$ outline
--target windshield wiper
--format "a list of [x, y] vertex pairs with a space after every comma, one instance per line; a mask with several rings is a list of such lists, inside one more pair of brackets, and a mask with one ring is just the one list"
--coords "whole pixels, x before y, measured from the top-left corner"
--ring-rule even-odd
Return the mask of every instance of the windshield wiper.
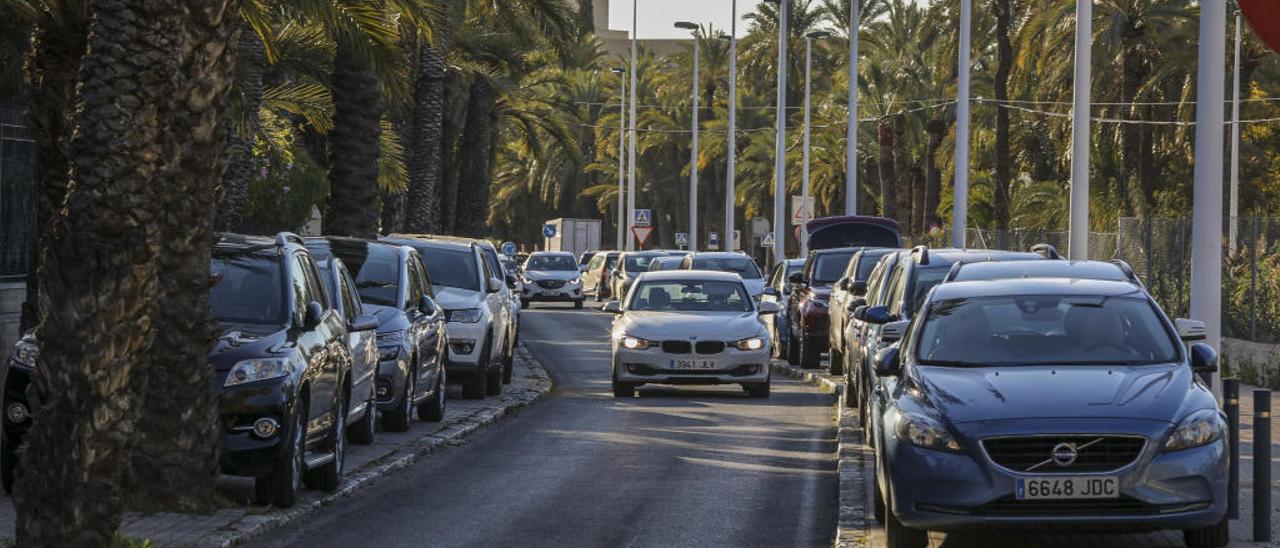
[[371, 288], [392, 287], [396, 287], [396, 282], [383, 281], [369, 280], [357, 282], [357, 288]]
[[990, 365], [992, 364], [970, 362], [957, 360], [923, 360], [919, 362], [920, 365], [931, 366], [962, 367], [981, 367]]

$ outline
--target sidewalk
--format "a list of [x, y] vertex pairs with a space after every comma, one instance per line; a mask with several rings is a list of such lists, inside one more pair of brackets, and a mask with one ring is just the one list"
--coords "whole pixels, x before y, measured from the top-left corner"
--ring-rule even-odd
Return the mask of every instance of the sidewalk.
[[[834, 545], [840, 548], [884, 547], [883, 526], [871, 517], [871, 497], [874, 474], [874, 455], [864, 442], [862, 429], [858, 426], [855, 413], [843, 406], [841, 377], [827, 374], [825, 368], [805, 370], [775, 360], [773, 366], [774, 372], [805, 380], [816, 385], [825, 387], [836, 394], [839, 417], [839, 517]], [[1058, 534], [956, 534], [931, 533], [930, 546], [934, 548], [1043, 547], [1071, 548], [1090, 547], [1120, 547], [1183, 548], [1182, 535], [1176, 530], [1140, 535]], [[1280, 426], [1274, 418], [1280, 409], [1280, 403], [1273, 395], [1272, 410], [1272, 521], [1273, 543], [1252, 542], [1252, 422], [1253, 418], [1252, 395], [1255, 387], [1241, 385], [1241, 463], [1240, 518], [1231, 522], [1231, 548], [1256, 548], [1280, 546]]]
[[[459, 386], [449, 387], [446, 417], [439, 423], [414, 422], [410, 432], [398, 433], [378, 431], [374, 445], [348, 445], [346, 472], [342, 486], [334, 494], [304, 489], [296, 506], [289, 510], [253, 505], [253, 481], [247, 478], [218, 476], [217, 489], [238, 506], [203, 515], [165, 513], [124, 515], [121, 535], [130, 539], [149, 540], [156, 546], [229, 546], [242, 543], [255, 536], [298, 519], [320, 507], [332, 504], [389, 475], [444, 447], [463, 444], [470, 434], [521, 407], [529, 405], [551, 391], [551, 382], [545, 371], [522, 346], [518, 351], [511, 384], [506, 386], [501, 397], [481, 400], [463, 400]], [[15, 515], [12, 498], [0, 496], [0, 545], [13, 541]]]

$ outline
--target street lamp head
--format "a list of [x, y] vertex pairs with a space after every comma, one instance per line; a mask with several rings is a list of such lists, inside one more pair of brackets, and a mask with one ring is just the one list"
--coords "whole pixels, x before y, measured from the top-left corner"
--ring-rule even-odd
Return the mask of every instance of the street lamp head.
[[726, 34], [722, 33], [717, 36], [717, 38], [726, 41], [732, 41], [734, 37], [728, 34]]
[[814, 31], [804, 35], [809, 39], [819, 39], [826, 38], [831, 36], [831, 32], [825, 31]]
[[624, 74], [626, 71], [626, 69], [621, 67], [614, 67], [610, 69], [612, 73], [617, 74]]
[[693, 31], [699, 30], [699, 26], [694, 23], [685, 21], [675, 22], [674, 26], [675, 28]]

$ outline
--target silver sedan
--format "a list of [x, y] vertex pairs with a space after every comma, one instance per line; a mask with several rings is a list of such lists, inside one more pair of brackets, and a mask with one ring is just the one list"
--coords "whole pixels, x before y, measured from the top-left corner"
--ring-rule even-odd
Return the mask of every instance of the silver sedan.
[[778, 304], [771, 302], [756, 303], [740, 276], [733, 273], [691, 270], [641, 273], [621, 301], [610, 301], [603, 310], [617, 314], [612, 331], [612, 384], [615, 397], [632, 397], [638, 386], [645, 384], [740, 384], [750, 397], [766, 398], [770, 391], [770, 341], [760, 316], [778, 313]]

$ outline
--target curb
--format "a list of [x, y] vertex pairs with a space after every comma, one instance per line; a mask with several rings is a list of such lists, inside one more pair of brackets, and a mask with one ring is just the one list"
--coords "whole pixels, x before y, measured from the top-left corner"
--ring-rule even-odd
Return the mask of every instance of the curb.
[[338, 490], [311, 501], [304, 502], [286, 511], [245, 517], [235, 524], [235, 531], [212, 535], [202, 544], [224, 548], [244, 543], [271, 530], [290, 524], [321, 508], [329, 506], [367, 487], [396, 470], [408, 467], [441, 448], [465, 444], [465, 438], [516, 410], [533, 404], [551, 392], [553, 384], [547, 372], [523, 345], [518, 345], [516, 356], [530, 371], [532, 387], [516, 392], [504, 392], [501, 406], [479, 410], [470, 414], [454, 418], [443, 429], [406, 443], [388, 455], [346, 475], [343, 484]]
[[843, 384], [822, 374], [817, 370], [807, 370], [795, 367], [783, 362], [772, 362], [771, 369], [775, 372], [819, 387], [836, 396], [837, 420], [837, 471], [839, 487], [837, 527], [832, 545], [837, 548], [865, 548], [870, 546], [870, 529], [872, 525], [868, 504], [874, 455], [866, 445], [863, 431], [858, 422], [857, 415], [843, 405]]

